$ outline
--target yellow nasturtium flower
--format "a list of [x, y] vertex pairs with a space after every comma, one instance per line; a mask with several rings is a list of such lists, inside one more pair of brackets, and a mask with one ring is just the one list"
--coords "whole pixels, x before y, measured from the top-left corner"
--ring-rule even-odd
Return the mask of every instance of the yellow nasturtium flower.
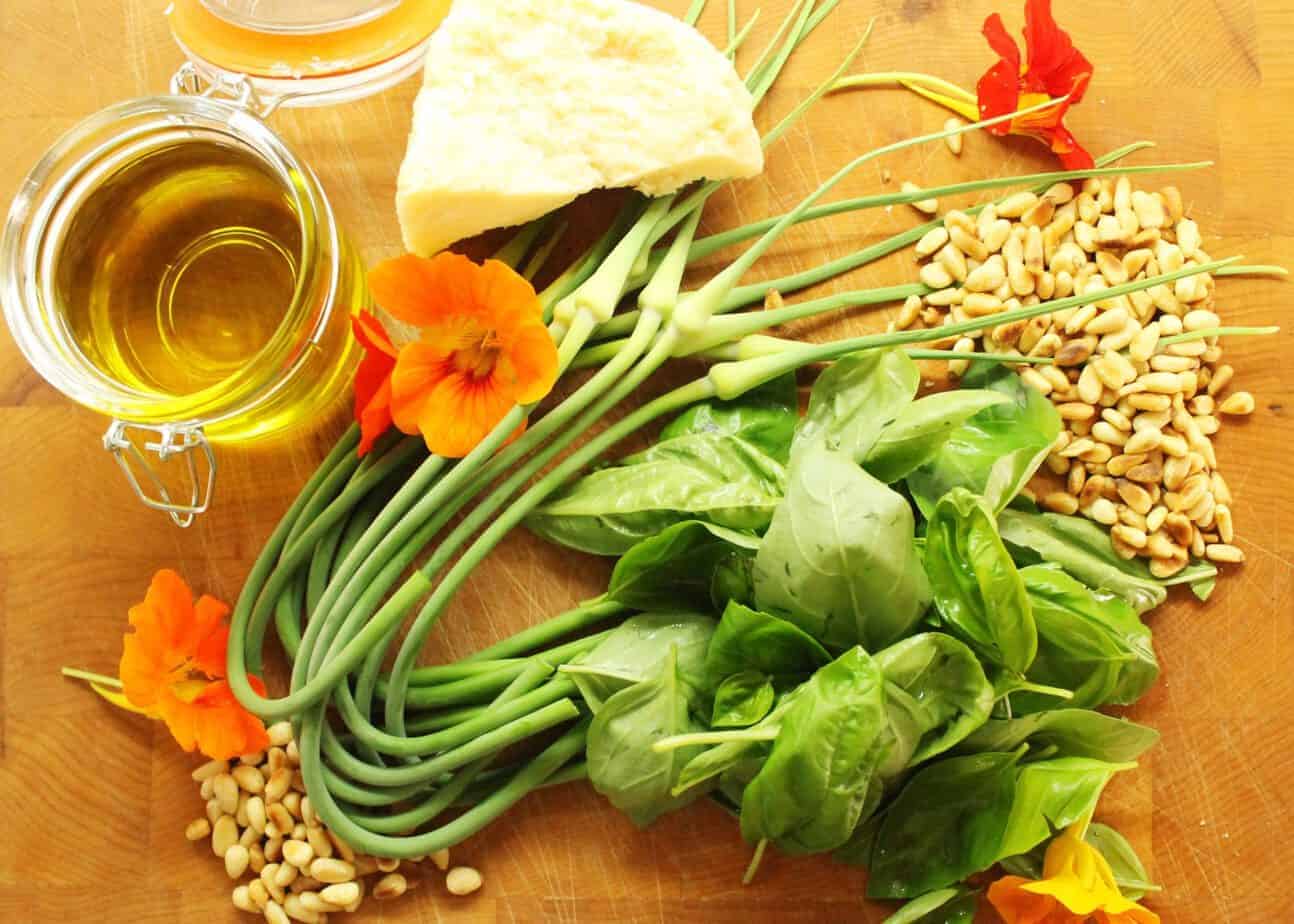
[[1042, 880], [1032, 880], [1017, 876], [1006, 876], [993, 883], [988, 890], [989, 901], [1008, 924], [1160, 924], [1158, 915], [1123, 896], [1118, 889], [1111, 867], [1099, 851], [1085, 841], [1082, 835], [1085, 824], [1080, 823], [1071, 826], [1052, 841], [1045, 854]]

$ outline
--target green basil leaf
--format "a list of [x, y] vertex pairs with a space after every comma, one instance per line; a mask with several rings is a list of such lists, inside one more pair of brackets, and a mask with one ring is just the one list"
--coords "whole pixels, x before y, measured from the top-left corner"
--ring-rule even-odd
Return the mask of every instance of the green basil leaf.
[[1054, 563], [1087, 586], [1112, 593], [1124, 599], [1140, 613], [1153, 609], [1166, 599], [1167, 593], [1164, 585], [1153, 577], [1142, 560], [1123, 560], [1113, 551], [1107, 530], [1083, 517], [1051, 513], [1035, 514], [1008, 509], [999, 515], [998, 524], [1001, 535], [1019, 561], [1030, 564], [1039, 559]]
[[798, 854], [831, 851], [846, 842], [861, 819], [870, 814], [882, 795], [877, 770], [888, 744], [884, 703], [884, 680], [872, 657], [856, 646], [818, 671], [804, 685], [793, 706], [786, 714], [766, 762], [745, 788], [741, 804], [741, 827], [743, 838], [752, 843], [768, 839], [786, 853]]
[[731, 401], [710, 401], [691, 406], [664, 428], [660, 437], [662, 441], [689, 434], [702, 433], [736, 436], [753, 445], [784, 465], [789, 460], [791, 443], [799, 420], [797, 388], [794, 374], [788, 374], [764, 384]]
[[1129, 900], [1137, 901], [1150, 891], [1159, 891], [1159, 887], [1152, 882], [1146, 869], [1135, 850], [1116, 828], [1093, 821], [1088, 827], [1084, 839], [1102, 855], [1109, 865], [1122, 895]]
[[759, 531], [767, 526], [784, 490], [785, 472], [781, 464], [754, 445], [734, 436], [712, 433], [694, 433], [667, 440], [609, 467], [594, 471], [561, 489], [525, 520], [530, 530], [551, 541], [594, 554], [622, 555], [639, 542], [680, 521], [695, 519], [734, 529]]
[[608, 599], [636, 609], [675, 609], [681, 606], [704, 608], [711, 604], [711, 587], [716, 569], [737, 549], [756, 550], [760, 541], [753, 536], [697, 520], [688, 520], [668, 527], [655, 536], [642, 540], [627, 551], [615, 565], [606, 595]]
[[900, 349], [864, 351], [846, 356], [831, 364], [814, 384], [806, 414], [796, 434], [792, 449], [792, 459], [808, 449], [825, 449], [840, 453], [860, 463], [868, 454], [883, 430], [894, 421], [915, 396], [920, 380], [919, 371], [907, 353]]
[[897, 912], [884, 920], [881, 924], [972, 924], [978, 908], [978, 894], [963, 888], [949, 888], [930, 893], [909, 902]]
[[755, 603], [762, 609], [779, 611], [829, 648], [844, 649], [858, 643], [874, 651], [908, 634], [924, 613], [930, 599], [930, 588], [914, 546], [914, 517], [909, 502], [843, 455], [815, 447], [800, 451], [793, 462], [785, 501], [779, 506], [754, 562]]
[[668, 653], [673, 650], [678, 674], [694, 699], [700, 700], [702, 691], [707, 690], [705, 657], [716, 623], [711, 617], [691, 612], [659, 612], [630, 616], [594, 647], [559, 667], [559, 671], [575, 680], [585, 698], [596, 713], [600, 705], [622, 689], [655, 676]]
[[1008, 401], [981, 410], [956, 429], [932, 459], [909, 474], [907, 484], [923, 515], [929, 517], [939, 499], [954, 487], [962, 487], [984, 497], [994, 511], [1000, 511], [1016, 496], [1045, 458], [1061, 429], [1060, 419], [1051, 401], [1023, 382], [1015, 372], [999, 366], [984, 376], [984, 386], [1007, 397]]
[[966, 738], [957, 748], [958, 752], [1013, 751], [1026, 742], [1031, 752], [1037, 751], [1060, 757], [1080, 757], [1116, 763], [1133, 761], [1159, 741], [1159, 733], [1154, 729], [1087, 709], [1064, 708], [1008, 719], [991, 719]]
[[711, 726], [716, 728], [729, 727], [745, 727], [754, 724], [767, 715], [774, 703], [776, 694], [771, 678], [763, 673], [748, 670], [731, 675], [722, 681], [716, 690], [712, 712]]
[[996, 859], [1026, 852], [1051, 837], [1053, 831], [1064, 828], [1090, 815], [1104, 789], [1115, 773], [1132, 768], [1133, 763], [1115, 763], [1078, 757], [1065, 757], [1023, 764], [1018, 771], [1011, 809]]
[[729, 603], [734, 602], [745, 604], [754, 603], [754, 587], [753, 572], [755, 555], [754, 551], [743, 549], [732, 549], [728, 554], [717, 561], [711, 576], [709, 596], [711, 606], [714, 611], [722, 613]]
[[679, 772], [697, 751], [694, 747], [662, 752], [653, 749], [653, 743], [668, 736], [700, 730], [690, 717], [688, 693], [676, 670], [677, 648], [672, 644], [662, 661], [657, 675], [621, 690], [608, 699], [590, 724], [586, 751], [589, 779], [593, 787], [640, 826], [645, 826], [664, 813], [682, 807], [703, 793], [702, 789], [694, 789], [680, 796], [671, 793]]
[[1010, 753], [985, 753], [940, 760], [918, 769], [886, 810], [877, 830], [871, 852], [867, 894], [873, 898], [908, 899], [951, 886], [992, 865], [1001, 854], [1000, 848], [1014, 799], [1017, 755]]
[[923, 633], [901, 641], [877, 653], [874, 658], [886, 680], [886, 708], [891, 731], [897, 738], [881, 774], [887, 777], [932, 758], [955, 746], [988, 720], [994, 701], [993, 688], [977, 658], [965, 644], [944, 633]]
[[895, 420], [883, 430], [864, 460], [864, 468], [881, 481], [891, 484], [902, 479], [935, 457], [950, 437], [968, 420], [984, 409], [1010, 400], [1006, 395], [990, 390], [960, 389], [933, 394], [918, 400], [902, 409]]
[[942, 624], [969, 644], [984, 659], [1022, 674], [1034, 660], [1037, 648], [1037, 634], [1030, 601], [1022, 578], [998, 534], [993, 511], [984, 499], [957, 487], [943, 496], [932, 510], [926, 533], [925, 566]]
[[757, 611], [732, 601], [726, 608], [711, 638], [706, 655], [706, 669], [712, 683], [718, 683], [730, 675], [749, 670], [774, 677], [808, 675], [829, 662], [831, 657], [818, 641], [795, 625], [776, 616]]
[[[1025, 675], [1032, 682], [1071, 690], [1075, 696], [1064, 705], [1081, 709], [1109, 704], [1127, 705], [1136, 701], [1156, 680], [1160, 670], [1152, 647], [1151, 632], [1125, 600], [1105, 591], [1092, 591], [1054, 565], [1033, 565], [1020, 570], [1031, 601], [1039, 638], [1037, 656]], [[1055, 706], [1055, 700], [1026, 692], [1012, 696], [1012, 709], [1021, 712], [1041, 711]]]

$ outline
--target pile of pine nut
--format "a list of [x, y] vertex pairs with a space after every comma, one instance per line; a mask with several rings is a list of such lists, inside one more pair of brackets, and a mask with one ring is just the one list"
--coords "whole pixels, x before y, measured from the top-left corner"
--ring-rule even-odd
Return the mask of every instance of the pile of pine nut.
[[[968, 355], [977, 351], [1051, 357], [1053, 365], [1019, 366], [1020, 377], [1053, 401], [1065, 425], [1045, 465], [1063, 486], [1039, 477], [1029, 490], [1045, 510], [1085, 516], [1109, 528], [1113, 549], [1125, 559], [1146, 558], [1155, 577], [1176, 575], [1194, 557], [1221, 563], [1242, 563], [1245, 554], [1234, 542], [1231, 492], [1219, 471], [1212, 439], [1224, 417], [1249, 415], [1256, 405], [1251, 393], [1231, 390], [1234, 370], [1224, 363], [1217, 336], [1163, 345], [1160, 338], [1221, 326], [1215, 303], [1215, 279], [1205, 273], [1137, 292], [988, 329], [982, 336], [951, 338], [943, 344]], [[1090, 178], [1078, 186], [1059, 182], [1041, 195], [1025, 191], [988, 205], [975, 216], [952, 210], [916, 244], [920, 281], [933, 291], [908, 298], [891, 328], [931, 328], [977, 318], [1209, 262], [1197, 223], [1186, 216], [1181, 193], [1172, 185], [1156, 192], [1134, 190], [1128, 178]], [[970, 359], [949, 362], [951, 375], [963, 375]], [[932, 211], [924, 200], [917, 210]]]
[[[368, 894], [379, 900], [399, 897], [419, 882], [405, 874], [419, 869], [419, 860], [402, 861], [359, 854], [328, 830], [314, 813], [299, 768], [299, 758], [290, 723], [281, 721], [268, 729], [271, 746], [266, 751], [245, 755], [234, 763], [214, 759], [197, 768], [192, 775], [206, 804], [206, 815], [191, 822], [184, 831], [189, 842], [207, 841], [235, 883], [231, 901], [239, 910], [262, 915], [269, 924], [286, 924], [291, 921], [322, 924], [331, 912], [354, 912]], [[449, 851], [441, 850], [429, 858], [445, 876], [447, 891], [456, 895], [469, 895], [483, 885], [478, 870], [464, 866], [449, 869]]]

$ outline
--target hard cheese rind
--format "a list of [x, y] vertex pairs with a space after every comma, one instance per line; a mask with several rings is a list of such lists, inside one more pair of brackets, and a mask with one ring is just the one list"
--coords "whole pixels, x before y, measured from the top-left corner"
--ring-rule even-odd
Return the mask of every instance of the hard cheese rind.
[[423, 87], [417, 97], [408, 149], [398, 177], [397, 210], [407, 249], [426, 256], [485, 230], [530, 221], [597, 187], [634, 187], [649, 195], [665, 195], [698, 178], [720, 179], [753, 176], [763, 168], [762, 150], [752, 119], [752, 98], [730, 62], [694, 29], [665, 13], [625, 0], [459, 0], [430, 41]]

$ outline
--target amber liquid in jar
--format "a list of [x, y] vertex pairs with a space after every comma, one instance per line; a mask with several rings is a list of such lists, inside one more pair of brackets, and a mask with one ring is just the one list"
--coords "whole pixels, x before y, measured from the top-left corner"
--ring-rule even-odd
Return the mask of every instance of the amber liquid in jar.
[[[215, 141], [191, 140], [150, 149], [120, 166], [89, 195], [66, 230], [58, 259], [53, 291], [64, 323], [86, 358], [108, 378], [159, 400], [158, 415], [165, 416], [167, 399], [191, 399], [202, 392], [230, 406], [245, 395], [220, 393], [250, 389], [249, 380], [271, 378], [274, 370], [255, 366], [282, 361], [271, 347], [295, 298], [303, 256], [302, 227], [290, 188], [250, 151]], [[297, 394], [281, 394], [257, 411], [257, 420], [228, 422], [223, 429], [241, 438], [283, 428], [336, 395], [336, 386], [345, 362], [327, 362], [322, 377], [298, 384]], [[345, 333], [332, 344], [341, 352], [349, 351]]]

